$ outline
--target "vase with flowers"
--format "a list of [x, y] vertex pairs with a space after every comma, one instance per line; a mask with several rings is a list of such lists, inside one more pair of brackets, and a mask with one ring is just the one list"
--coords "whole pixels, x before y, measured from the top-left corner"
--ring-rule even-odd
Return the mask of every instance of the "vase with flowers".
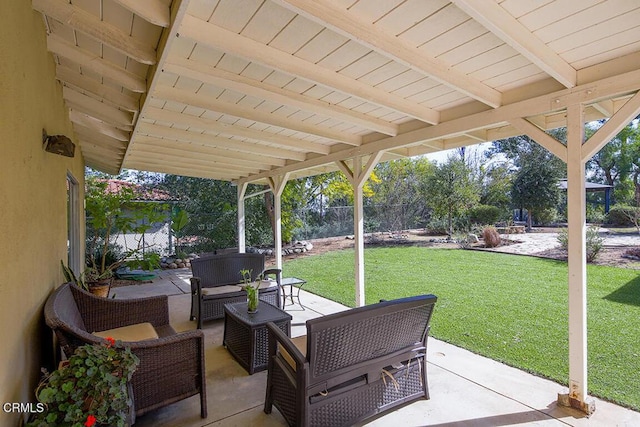
[[240, 286], [247, 294], [247, 309], [248, 313], [253, 313], [257, 312], [258, 308], [259, 298], [259, 287], [261, 278], [259, 277], [252, 283], [252, 270], [243, 269], [239, 271], [241, 273], [244, 284]]
[[132, 397], [130, 393], [130, 380], [139, 363], [137, 356], [112, 338], [106, 338], [102, 344], [89, 344], [78, 347], [68, 361], [61, 363], [59, 369], [50, 374], [46, 372], [36, 391], [36, 397], [40, 403], [44, 404], [45, 410], [34, 417], [26, 426], [31, 427], [58, 426], [84, 427], [105, 426], [123, 427], [132, 424], [134, 410]]

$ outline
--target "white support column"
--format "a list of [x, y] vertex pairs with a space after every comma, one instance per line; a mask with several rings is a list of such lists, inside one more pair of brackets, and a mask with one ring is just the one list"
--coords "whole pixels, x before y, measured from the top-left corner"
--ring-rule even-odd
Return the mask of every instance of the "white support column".
[[381, 151], [372, 154], [363, 169], [362, 162], [362, 156], [355, 157], [353, 160], [353, 167], [351, 168], [343, 161], [336, 162], [350, 182], [354, 191], [354, 234], [355, 256], [355, 266], [356, 306], [365, 306], [365, 284], [364, 261], [364, 231], [363, 198], [363, 189], [364, 185], [383, 153]]
[[581, 103], [567, 107], [567, 192], [568, 214], [568, 257], [569, 325], [569, 395], [558, 395], [558, 402], [563, 405], [576, 407], [589, 414], [595, 410], [595, 405], [586, 401], [588, 385], [587, 368], [587, 307], [586, 300], [587, 286], [586, 263], [586, 221], [585, 160], [582, 154], [583, 144], [585, 136], [584, 129], [584, 109]]
[[274, 254], [276, 258], [276, 268], [282, 269], [282, 230], [281, 207], [281, 201], [282, 194], [288, 180], [289, 175], [287, 172], [286, 174], [269, 178], [269, 184], [274, 195], [274, 217], [275, 221], [274, 240]]
[[245, 216], [245, 202], [244, 204], [246, 190], [247, 190], [248, 185], [246, 182], [238, 184], [237, 188], [238, 214], [238, 249], [239, 253], [245, 253], [246, 249]]

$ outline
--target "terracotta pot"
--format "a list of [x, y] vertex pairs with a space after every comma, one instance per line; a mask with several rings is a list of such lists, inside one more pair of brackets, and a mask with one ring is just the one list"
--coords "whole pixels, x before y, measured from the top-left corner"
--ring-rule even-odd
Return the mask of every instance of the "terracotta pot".
[[96, 282], [88, 284], [89, 291], [93, 294], [100, 297], [104, 297], [104, 298], [108, 297], [111, 285], [111, 279]]

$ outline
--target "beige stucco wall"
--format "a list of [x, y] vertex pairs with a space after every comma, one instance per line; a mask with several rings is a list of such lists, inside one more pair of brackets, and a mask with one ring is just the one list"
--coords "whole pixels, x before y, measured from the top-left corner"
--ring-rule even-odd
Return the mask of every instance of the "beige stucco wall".
[[[75, 140], [62, 97], [61, 85], [55, 79], [55, 68], [52, 55], [46, 51], [46, 34], [42, 17], [31, 9], [31, 0], [1, 0], [0, 5], [0, 267], [0, 405], [9, 402], [28, 402], [33, 400], [33, 391], [39, 378], [39, 371], [52, 347], [50, 333], [44, 324], [42, 312], [44, 303], [51, 290], [62, 282], [59, 260], [67, 258], [66, 176], [69, 171], [83, 185], [83, 161], [76, 142], [76, 155], [73, 159], [45, 152], [42, 147], [42, 128], [50, 134], [65, 134]], [[22, 417], [17, 414], [7, 413], [0, 408], [0, 426], [17, 425]]]

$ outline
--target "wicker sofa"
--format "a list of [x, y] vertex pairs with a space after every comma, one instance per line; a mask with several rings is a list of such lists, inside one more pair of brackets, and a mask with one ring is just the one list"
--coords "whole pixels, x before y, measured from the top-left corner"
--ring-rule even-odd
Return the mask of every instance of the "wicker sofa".
[[350, 425], [402, 404], [422, 397], [429, 398], [426, 370], [426, 348], [430, 319], [437, 298], [432, 295], [424, 295], [365, 306], [307, 321], [307, 336], [291, 339], [272, 323], [268, 324], [270, 339], [268, 374], [264, 412], [270, 413], [274, 404], [291, 426], [337, 426]]
[[[207, 418], [205, 365], [204, 352], [204, 333], [198, 330], [176, 333], [169, 323], [168, 298], [164, 296], [121, 300], [98, 297], [87, 292], [74, 285], [68, 283], [62, 285], [51, 294], [45, 305], [45, 319], [48, 326], [54, 331], [65, 354], [70, 355], [81, 345], [105, 342], [96, 331], [108, 331], [117, 328], [138, 329], [133, 333], [143, 340], [137, 341], [122, 340], [141, 361], [131, 380], [135, 415], [139, 415], [200, 393], [201, 418]], [[140, 325], [146, 325], [156, 337], [140, 337]], [[106, 332], [110, 336], [120, 340], [116, 332]]]
[[258, 298], [280, 308], [281, 271], [277, 269], [270, 269], [264, 270], [265, 259], [263, 254], [251, 253], [227, 253], [218, 255], [208, 255], [191, 261], [192, 276], [190, 280], [191, 284], [192, 301], [190, 319], [196, 321], [200, 330], [204, 321], [224, 318], [224, 304], [246, 301], [246, 292], [237, 286], [242, 282], [241, 270], [251, 270], [251, 280], [256, 280], [259, 276], [275, 278], [271, 285], [261, 285]]

